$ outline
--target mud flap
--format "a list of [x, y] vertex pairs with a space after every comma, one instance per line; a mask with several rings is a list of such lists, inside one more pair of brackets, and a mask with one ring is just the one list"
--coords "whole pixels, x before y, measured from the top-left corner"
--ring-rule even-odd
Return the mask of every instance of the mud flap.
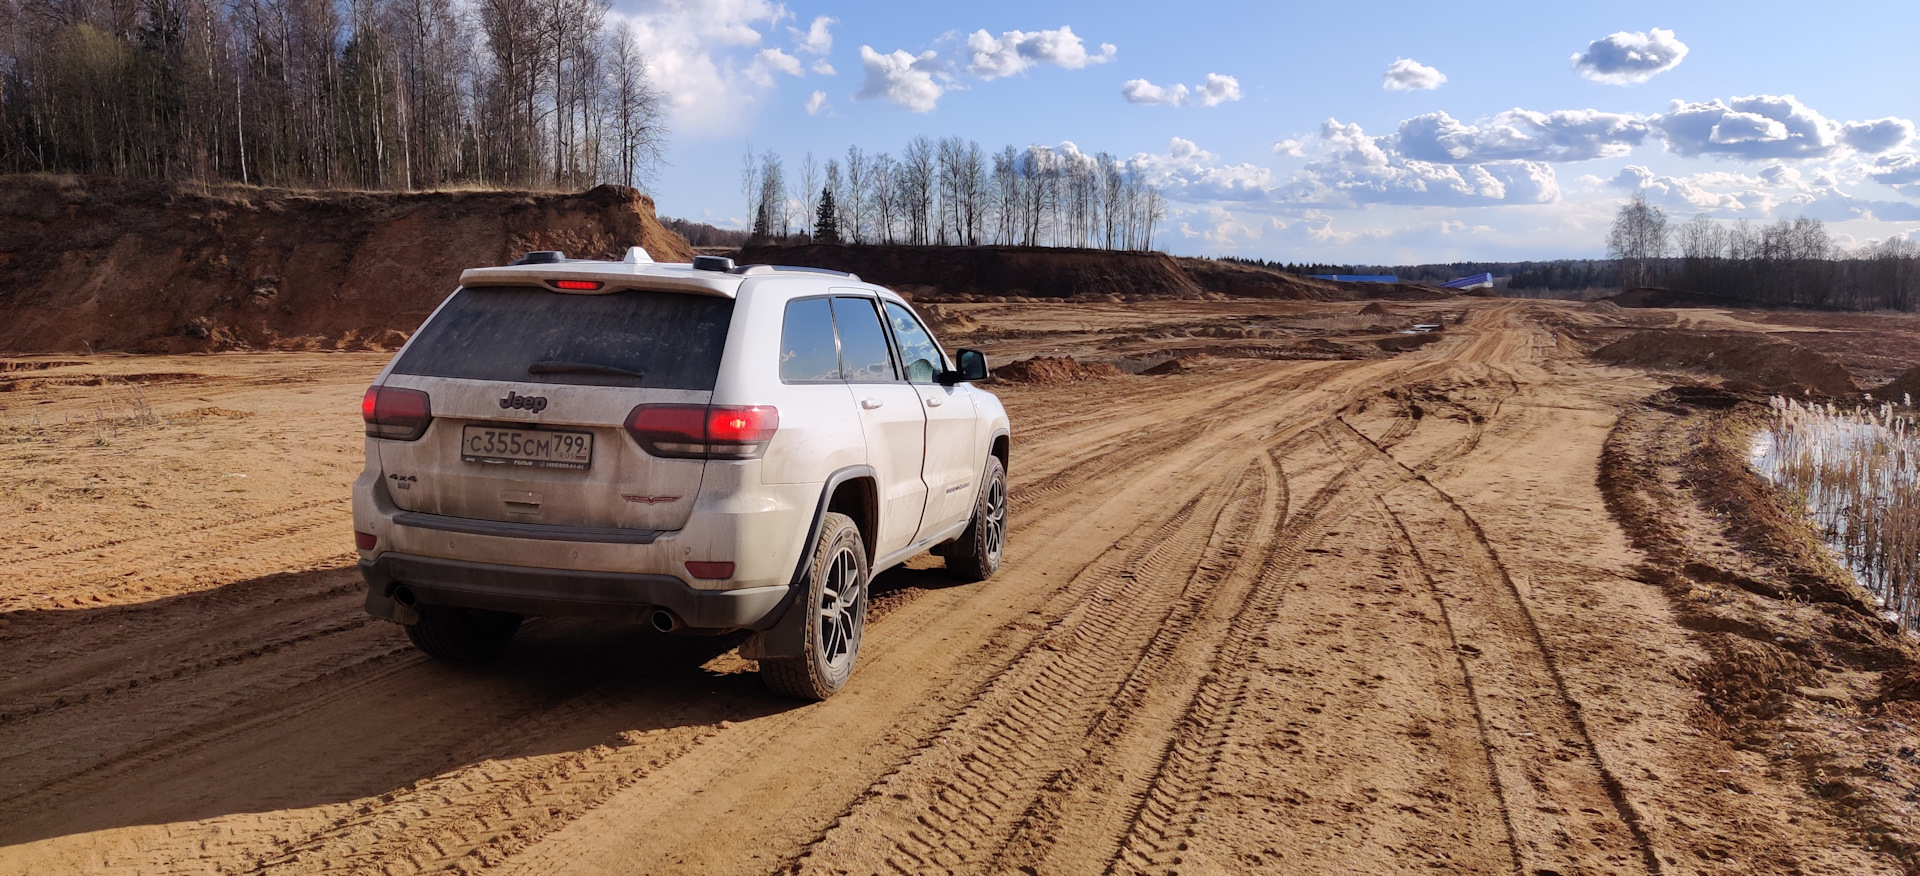
[[738, 653], [741, 658], [755, 660], [773, 658], [805, 656], [808, 612], [800, 605], [808, 588], [808, 582], [803, 580], [791, 586], [791, 592], [780, 617], [770, 628], [756, 632], [739, 646]]

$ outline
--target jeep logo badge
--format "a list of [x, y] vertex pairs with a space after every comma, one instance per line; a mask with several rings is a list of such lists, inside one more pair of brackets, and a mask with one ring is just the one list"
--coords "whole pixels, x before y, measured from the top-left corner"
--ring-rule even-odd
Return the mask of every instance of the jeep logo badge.
[[523, 409], [538, 413], [544, 410], [548, 403], [546, 397], [531, 397], [519, 395], [510, 391], [508, 395], [498, 400], [499, 406], [503, 409]]

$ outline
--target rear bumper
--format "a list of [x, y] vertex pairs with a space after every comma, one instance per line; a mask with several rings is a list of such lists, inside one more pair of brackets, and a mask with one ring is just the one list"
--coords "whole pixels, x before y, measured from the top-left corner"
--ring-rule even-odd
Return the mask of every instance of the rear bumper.
[[367, 612], [402, 624], [417, 620], [416, 610], [394, 599], [396, 588], [405, 585], [416, 605], [479, 608], [542, 616], [590, 616], [640, 620], [657, 607], [673, 612], [688, 627], [711, 630], [770, 628], [778, 621], [790, 602], [791, 585], [779, 585], [730, 590], [695, 590], [673, 576], [521, 567], [387, 552], [359, 564], [368, 586]]

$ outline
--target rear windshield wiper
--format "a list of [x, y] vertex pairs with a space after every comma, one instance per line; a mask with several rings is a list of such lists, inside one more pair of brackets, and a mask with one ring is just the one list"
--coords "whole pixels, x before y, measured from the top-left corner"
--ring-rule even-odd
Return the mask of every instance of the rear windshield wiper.
[[544, 361], [531, 364], [526, 371], [531, 374], [570, 373], [589, 373], [638, 378], [645, 377], [643, 373], [604, 364], [559, 361]]

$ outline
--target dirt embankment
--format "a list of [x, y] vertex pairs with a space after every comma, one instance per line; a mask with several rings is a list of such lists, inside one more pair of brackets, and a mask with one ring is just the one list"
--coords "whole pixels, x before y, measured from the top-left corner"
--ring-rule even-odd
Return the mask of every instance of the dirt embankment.
[[1860, 390], [1847, 370], [1826, 355], [1799, 345], [1752, 332], [1695, 331], [1650, 329], [1638, 331], [1592, 352], [1602, 362], [1661, 370], [1699, 370], [1722, 376], [1731, 388], [1771, 393], [1800, 394], [1810, 392], [1833, 397], [1857, 394]]
[[1114, 302], [1139, 298], [1214, 299], [1230, 297], [1309, 301], [1355, 301], [1371, 299], [1436, 300], [1454, 297], [1452, 292], [1414, 285], [1342, 283], [1323, 281], [1250, 265], [1200, 258], [1172, 257], [1162, 253], [1042, 247], [866, 246], [814, 244], [794, 246], [765, 245], [743, 248], [732, 255], [741, 264], [770, 263], [844, 270], [925, 301], [961, 302], [1048, 299]]
[[1741, 307], [1747, 303], [1733, 298], [1649, 287], [1637, 287], [1597, 300], [1612, 303], [1621, 308]]
[[7, 178], [0, 188], [0, 352], [25, 353], [108, 350], [179, 352], [242, 349], [362, 349], [392, 347], [412, 331], [451, 290], [463, 268], [504, 263], [526, 250], [557, 249], [579, 257], [619, 257], [629, 245], [642, 245], [658, 260], [688, 260], [692, 254], [684, 240], [655, 221], [652, 200], [629, 188], [603, 186], [578, 195], [511, 192], [321, 193], [234, 187], [205, 191], [192, 187], [32, 175]]
[[1432, 287], [1402, 283], [1391, 284], [1336, 282], [1314, 279], [1258, 266], [1212, 259], [1182, 257], [1176, 259], [1177, 264], [1203, 289], [1236, 297], [1270, 298], [1294, 300], [1349, 301], [1376, 299], [1423, 301], [1455, 298], [1457, 293]]
[[1198, 299], [1205, 293], [1163, 253], [1000, 246], [858, 246], [814, 244], [795, 246], [757, 246], [741, 249], [734, 257], [738, 262], [794, 265], [848, 271], [866, 280], [905, 292], [919, 301], [964, 301], [1021, 298], [1101, 300], [1108, 296], [1151, 296]]
[[[1620, 417], [1603, 452], [1600, 481], [1611, 511], [1646, 558], [1639, 577], [1663, 590], [1676, 618], [1708, 659], [1691, 673], [1702, 706], [1689, 719], [1703, 735], [1765, 760], [1765, 768], [1722, 769], [1734, 794], [1749, 794], [1749, 776], [1763, 772], [1804, 788], [1803, 800], [1828, 809], [1833, 826], [1852, 834], [1852, 841], [1900, 861], [1906, 873], [1920, 872], [1920, 845], [1911, 834], [1913, 794], [1920, 772], [1911, 729], [1920, 719], [1920, 656], [1824, 549], [1797, 501], [1775, 490], [1745, 464], [1752, 437], [1770, 418], [1761, 398], [1708, 389], [1678, 388], [1655, 395]], [[1767, 872], [1763, 842], [1743, 852], [1751, 872]], [[1817, 822], [1802, 822], [1797, 842], [1812, 846]]]
[[1873, 391], [1873, 395], [1877, 399], [1899, 402], [1903, 400], [1903, 395], [1907, 399], [1920, 399], [1920, 367], [1916, 367], [1901, 374], [1889, 383]]

